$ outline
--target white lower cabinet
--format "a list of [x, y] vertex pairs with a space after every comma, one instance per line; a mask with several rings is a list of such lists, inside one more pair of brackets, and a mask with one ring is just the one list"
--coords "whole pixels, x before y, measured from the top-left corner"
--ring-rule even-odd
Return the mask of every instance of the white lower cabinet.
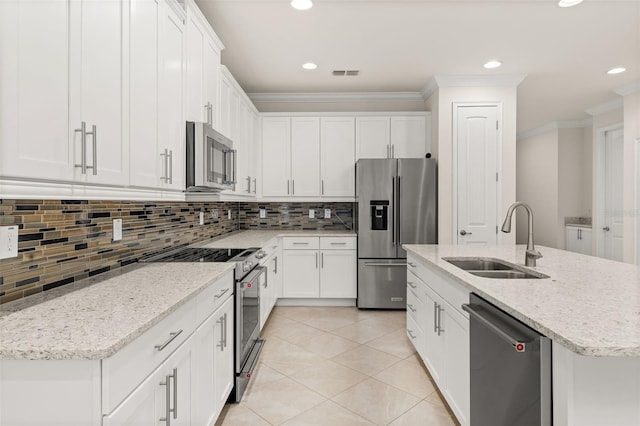
[[[469, 319], [462, 311], [461, 305], [468, 302], [469, 293], [457, 283], [438, 274], [435, 270], [424, 265], [409, 255], [407, 278], [407, 333], [446, 401], [458, 420], [463, 425], [472, 424], [469, 417], [470, 409], [470, 374]], [[421, 310], [420, 299], [424, 302]]]
[[260, 329], [262, 330], [277, 300], [279, 294], [281, 294], [281, 284], [282, 270], [280, 266], [281, 264], [281, 255], [276, 245], [275, 250], [262, 265], [267, 268], [267, 278], [260, 289]]
[[583, 254], [592, 255], [592, 230], [591, 228], [575, 226], [566, 226], [566, 250]]
[[355, 237], [283, 237], [283, 298], [333, 298], [356, 299], [356, 271], [357, 259], [355, 247]]

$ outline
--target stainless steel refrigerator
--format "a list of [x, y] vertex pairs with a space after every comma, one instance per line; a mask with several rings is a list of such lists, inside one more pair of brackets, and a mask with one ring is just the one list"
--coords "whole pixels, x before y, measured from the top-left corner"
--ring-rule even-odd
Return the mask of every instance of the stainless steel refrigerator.
[[437, 205], [436, 164], [434, 159], [361, 159], [356, 162], [356, 222], [358, 238], [358, 287], [357, 306], [363, 308], [406, 309], [406, 251], [402, 248], [402, 244], [437, 244]]

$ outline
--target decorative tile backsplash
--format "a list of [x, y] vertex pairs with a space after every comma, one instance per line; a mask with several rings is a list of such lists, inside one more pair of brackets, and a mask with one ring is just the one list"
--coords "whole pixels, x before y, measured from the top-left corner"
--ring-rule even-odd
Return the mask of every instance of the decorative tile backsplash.
[[[18, 258], [0, 260], [0, 304], [61, 286], [135, 262], [143, 256], [171, 247], [202, 241], [240, 229], [348, 229], [352, 227], [353, 203], [289, 203], [187, 202], [143, 202], [88, 200], [0, 200], [0, 226], [19, 225]], [[123, 220], [123, 240], [112, 243], [112, 220], [118, 218]], [[199, 225], [199, 211], [205, 212], [205, 226]], [[266, 219], [259, 219], [259, 208], [266, 208]], [[331, 219], [323, 219], [325, 208], [331, 208]], [[309, 219], [308, 209], [314, 209], [317, 218]], [[228, 210], [232, 211], [232, 218], [228, 219]]]

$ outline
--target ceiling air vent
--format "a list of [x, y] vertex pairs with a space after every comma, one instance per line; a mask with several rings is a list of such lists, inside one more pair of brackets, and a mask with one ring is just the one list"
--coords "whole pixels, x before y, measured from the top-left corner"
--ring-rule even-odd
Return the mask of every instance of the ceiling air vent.
[[333, 76], [356, 76], [359, 74], [359, 70], [335, 70], [331, 72]]

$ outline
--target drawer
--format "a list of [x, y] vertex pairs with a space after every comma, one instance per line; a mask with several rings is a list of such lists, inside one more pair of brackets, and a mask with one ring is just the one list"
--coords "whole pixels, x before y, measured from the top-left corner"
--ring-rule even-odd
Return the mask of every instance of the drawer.
[[[421, 330], [419, 317], [420, 319], [424, 314], [424, 308], [425, 310], [424, 302], [420, 299], [415, 291], [408, 287], [407, 292], [407, 320], [412, 319]], [[421, 291], [417, 293], [422, 293]]]
[[234, 292], [234, 277], [233, 270], [229, 270], [223, 277], [218, 279], [203, 291], [196, 297], [196, 325], [198, 326], [204, 322], [210, 315], [222, 305], [227, 298], [232, 296]]
[[411, 289], [424, 304], [426, 298], [425, 296], [425, 292], [424, 288], [426, 285], [422, 280], [413, 273], [411, 271], [407, 271], [407, 290]]
[[265, 258], [267, 258], [278, 250], [280, 243], [279, 238], [277, 237], [269, 241], [264, 245], [261, 248], [266, 254]]
[[422, 345], [424, 344], [424, 334], [422, 330], [418, 327], [416, 322], [409, 316], [407, 319], [407, 325], [406, 323], [407, 331], [407, 335], [413, 345], [420, 355], [424, 352]]
[[111, 357], [102, 361], [102, 406], [103, 414], [108, 414], [154, 370], [178, 348], [196, 329], [196, 298], [192, 298], [174, 312], [130, 343]]
[[283, 249], [300, 249], [319, 250], [319, 237], [283, 237]]
[[328, 249], [351, 250], [356, 250], [357, 246], [355, 237], [320, 237], [320, 249]]
[[443, 299], [459, 312], [467, 318], [468, 318], [468, 314], [462, 310], [462, 304], [469, 303], [469, 295], [470, 291], [461, 284], [457, 283], [454, 279], [445, 277], [436, 271], [424, 265], [420, 265], [420, 269], [418, 277], [422, 279], [427, 285]]

